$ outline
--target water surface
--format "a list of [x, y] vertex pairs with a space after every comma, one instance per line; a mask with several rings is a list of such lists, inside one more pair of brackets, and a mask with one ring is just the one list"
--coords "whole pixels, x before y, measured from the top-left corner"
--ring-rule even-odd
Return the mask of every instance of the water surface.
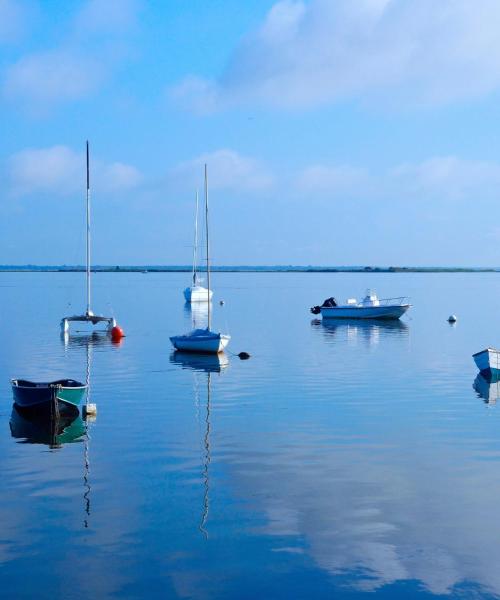
[[[105, 273], [94, 276], [94, 312], [115, 314], [128, 335], [119, 345], [99, 336], [72, 335], [67, 341], [58, 334], [60, 317], [84, 310], [83, 274], [76, 273], [1, 273], [0, 277], [2, 326], [0, 409], [0, 581], [4, 597], [29, 598], [363, 598], [500, 597], [500, 520], [496, 517], [500, 485], [500, 419], [497, 388], [478, 378], [471, 354], [488, 345], [499, 345], [500, 274], [217, 273], [214, 277], [214, 323], [232, 335], [231, 352], [249, 351], [251, 360], [186, 357], [172, 352], [167, 336], [188, 331], [194, 318], [199, 326], [207, 316], [184, 307], [182, 295], [189, 273]], [[13, 414], [9, 377], [39, 379], [84, 378], [89, 370], [92, 400], [98, 407], [97, 419], [85, 422], [80, 417], [61, 432], [38, 432]], [[324, 324], [308, 313], [308, 307], [334, 294], [339, 299], [363, 294], [371, 286], [382, 296], [411, 295], [414, 308], [398, 323], [354, 322]], [[451, 312], [459, 316], [455, 327], [445, 322]]]

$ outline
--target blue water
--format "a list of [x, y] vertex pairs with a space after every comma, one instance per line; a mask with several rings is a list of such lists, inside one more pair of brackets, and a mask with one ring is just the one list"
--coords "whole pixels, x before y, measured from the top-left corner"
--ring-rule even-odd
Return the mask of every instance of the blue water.
[[[500, 345], [500, 274], [393, 274], [219, 273], [214, 276], [215, 297], [226, 305], [213, 304], [215, 324], [232, 335], [231, 352], [249, 351], [251, 360], [189, 358], [172, 354], [168, 338], [203, 322], [204, 314], [193, 314], [183, 305], [182, 292], [190, 277], [184, 273], [139, 274], [97, 274], [94, 278], [94, 311], [115, 314], [127, 335], [121, 344], [77, 333], [65, 341], [59, 334], [60, 317], [84, 310], [82, 273], [1, 273], [0, 278], [1, 351], [0, 370], [0, 594], [7, 598], [372, 598], [500, 598], [500, 415], [495, 386], [473, 389], [477, 373], [470, 354], [488, 345]], [[65, 377], [84, 379], [89, 365], [90, 395], [98, 410], [96, 419], [72, 423], [64, 438], [41, 438], [25, 424], [13, 423], [13, 438], [11, 376], [44, 380]], [[401, 323], [345, 323], [325, 326], [307, 311], [330, 294], [340, 298], [362, 295], [368, 286], [385, 296], [411, 295], [413, 307]], [[445, 322], [451, 312], [459, 316], [455, 327]]]

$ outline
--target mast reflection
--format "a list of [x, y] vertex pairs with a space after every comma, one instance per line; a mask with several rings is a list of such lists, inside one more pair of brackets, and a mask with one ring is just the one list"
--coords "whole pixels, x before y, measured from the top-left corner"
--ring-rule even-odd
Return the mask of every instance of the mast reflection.
[[198, 406], [198, 383], [196, 377], [198, 373], [206, 373], [206, 405], [204, 421], [205, 425], [205, 430], [203, 438], [203, 471], [202, 471], [204, 491], [203, 496], [202, 512], [198, 528], [205, 538], [208, 539], [209, 535], [206, 527], [209, 515], [210, 501], [210, 474], [209, 469], [211, 461], [211, 447], [210, 443], [211, 425], [211, 378], [213, 373], [221, 373], [226, 369], [229, 364], [228, 357], [224, 354], [217, 355], [209, 354], [204, 355], [187, 353], [176, 351], [170, 357], [170, 362], [183, 368], [193, 371], [194, 379], [194, 387], [196, 402]]

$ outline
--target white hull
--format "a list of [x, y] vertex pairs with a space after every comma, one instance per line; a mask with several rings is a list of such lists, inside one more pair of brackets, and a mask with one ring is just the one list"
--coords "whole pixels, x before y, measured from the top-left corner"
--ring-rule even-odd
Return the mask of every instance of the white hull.
[[410, 308], [410, 304], [402, 304], [400, 305], [368, 306], [348, 306], [326, 307], [321, 307], [321, 314], [323, 318], [346, 319], [398, 319]]
[[213, 294], [212, 290], [208, 291], [207, 288], [200, 286], [196, 286], [184, 289], [184, 295], [186, 302], [207, 302], [212, 299]]
[[480, 372], [485, 373], [496, 373], [500, 372], [500, 351], [492, 348], [488, 348], [473, 355], [474, 361]]
[[219, 334], [204, 331], [202, 334], [199, 329], [190, 334], [178, 336], [172, 336], [170, 339], [173, 345], [177, 350], [186, 352], [207, 353], [220, 353], [226, 348], [231, 338], [229, 335]]

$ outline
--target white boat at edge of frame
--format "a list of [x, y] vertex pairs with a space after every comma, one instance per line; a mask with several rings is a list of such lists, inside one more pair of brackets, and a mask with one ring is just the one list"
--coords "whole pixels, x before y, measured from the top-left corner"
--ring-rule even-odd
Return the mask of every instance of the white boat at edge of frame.
[[473, 354], [473, 358], [477, 367], [481, 373], [488, 374], [495, 374], [500, 372], [500, 350], [488, 347], [480, 352]]
[[345, 304], [336, 304], [335, 298], [329, 298], [320, 306], [311, 307], [312, 314], [320, 314], [325, 319], [398, 319], [406, 313], [411, 306], [408, 297], [403, 297], [380, 299], [377, 297], [376, 293], [368, 290], [363, 301], [359, 302], [354, 298], [348, 299]]

